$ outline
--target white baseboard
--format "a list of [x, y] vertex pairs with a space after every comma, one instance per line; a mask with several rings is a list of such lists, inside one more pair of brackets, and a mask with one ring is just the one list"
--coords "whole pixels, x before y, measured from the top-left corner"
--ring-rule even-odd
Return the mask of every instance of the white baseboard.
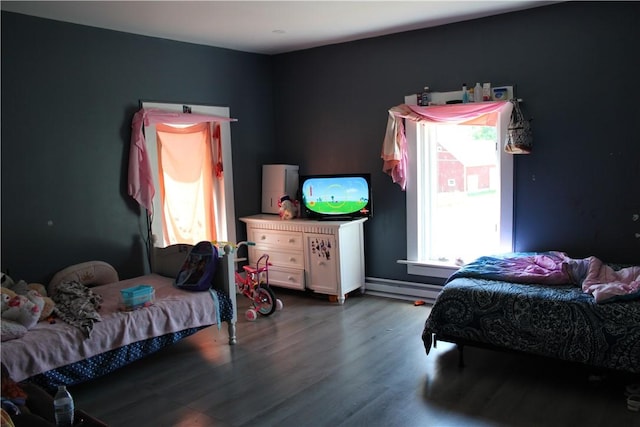
[[442, 289], [442, 285], [437, 285], [403, 281], [389, 279], [370, 277], [365, 277], [365, 293], [372, 295], [398, 299], [409, 300], [413, 301], [418, 300], [422, 300], [428, 303], [433, 303]]

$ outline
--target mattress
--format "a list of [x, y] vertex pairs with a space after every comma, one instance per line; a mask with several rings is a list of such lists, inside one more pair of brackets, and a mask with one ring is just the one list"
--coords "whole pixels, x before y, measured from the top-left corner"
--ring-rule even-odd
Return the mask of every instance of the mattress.
[[[90, 335], [87, 339], [81, 330], [58, 319], [52, 324], [41, 322], [27, 332], [23, 338], [2, 342], [1, 351], [2, 359], [14, 380], [19, 381], [53, 370], [90, 359], [122, 348], [131, 352], [137, 342], [139, 350], [134, 350], [141, 358], [146, 353], [156, 351], [161, 343], [170, 343], [187, 335], [184, 331], [194, 332], [204, 327], [230, 320], [233, 312], [229, 298], [223, 292], [215, 291], [215, 297], [209, 292], [192, 292], [175, 288], [173, 278], [150, 274], [92, 288], [93, 292], [102, 296], [103, 302], [99, 311], [102, 320], [94, 324]], [[120, 310], [120, 290], [140, 285], [151, 285], [155, 291], [154, 305], [131, 311]], [[88, 376], [110, 372], [112, 367], [127, 359], [134, 360], [139, 357], [121, 359], [115, 358], [111, 367], [103, 360], [98, 367], [92, 367], [93, 373], [87, 371]], [[153, 339], [162, 337], [154, 343]]]

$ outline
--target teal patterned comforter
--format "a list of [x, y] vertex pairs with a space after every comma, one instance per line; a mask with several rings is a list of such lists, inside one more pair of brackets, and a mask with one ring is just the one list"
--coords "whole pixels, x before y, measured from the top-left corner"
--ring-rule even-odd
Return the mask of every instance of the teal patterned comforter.
[[600, 368], [636, 373], [640, 373], [640, 300], [617, 301], [599, 305], [591, 295], [584, 293], [580, 287], [573, 285], [549, 285], [530, 283], [517, 283], [483, 278], [457, 277], [447, 283], [438, 297], [426, 321], [422, 336], [427, 355], [435, 339], [487, 345], [501, 349], [515, 350], [589, 365]]

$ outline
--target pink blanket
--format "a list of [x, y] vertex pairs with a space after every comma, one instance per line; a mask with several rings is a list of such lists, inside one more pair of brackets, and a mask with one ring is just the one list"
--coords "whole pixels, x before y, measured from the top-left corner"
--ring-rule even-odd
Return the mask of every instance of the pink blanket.
[[592, 256], [581, 260], [574, 260], [583, 266], [577, 267], [585, 271], [581, 276], [582, 280], [577, 284], [581, 284], [582, 290], [593, 295], [597, 303], [604, 302], [612, 298], [631, 297], [640, 297], [640, 266], [633, 266], [616, 270], [605, 264], [596, 257]]
[[[154, 274], [147, 275], [92, 288], [94, 292], [102, 296], [103, 303], [100, 309], [102, 320], [95, 323], [90, 338], [85, 338], [81, 330], [59, 319], [53, 324], [41, 321], [22, 338], [3, 342], [1, 348], [1, 359], [7, 366], [14, 380], [20, 381], [43, 372], [63, 366], [139, 341], [187, 329], [217, 324], [217, 306], [208, 292], [192, 292], [179, 289], [173, 285], [174, 279]], [[153, 306], [133, 311], [119, 311], [120, 290], [143, 284], [154, 286], [155, 300]]]
[[462, 267], [447, 280], [451, 281], [457, 277], [470, 277], [508, 281], [516, 283], [532, 283], [552, 285], [574, 284], [580, 286], [583, 291], [592, 295], [597, 303], [607, 302], [616, 299], [625, 299], [640, 298], [640, 266], [633, 266], [616, 270], [605, 264], [599, 259], [593, 256], [582, 259], [574, 259], [559, 251], [551, 251], [539, 253], [516, 253], [500, 256], [482, 257]]

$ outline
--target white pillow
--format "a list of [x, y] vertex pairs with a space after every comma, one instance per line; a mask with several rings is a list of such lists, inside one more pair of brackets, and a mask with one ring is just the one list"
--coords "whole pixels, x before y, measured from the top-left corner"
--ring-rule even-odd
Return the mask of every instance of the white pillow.
[[67, 282], [76, 281], [88, 287], [102, 285], [119, 281], [119, 277], [117, 272], [114, 267], [107, 263], [102, 261], [90, 261], [70, 266], [56, 273], [50, 282], [47, 289], [49, 297], [53, 295], [58, 285]]
[[2, 342], [20, 338], [25, 335], [28, 331], [26, 327], [16, 322], [9, 320], [4, 319], [0, 322], [1, 330], [1, 340]]

